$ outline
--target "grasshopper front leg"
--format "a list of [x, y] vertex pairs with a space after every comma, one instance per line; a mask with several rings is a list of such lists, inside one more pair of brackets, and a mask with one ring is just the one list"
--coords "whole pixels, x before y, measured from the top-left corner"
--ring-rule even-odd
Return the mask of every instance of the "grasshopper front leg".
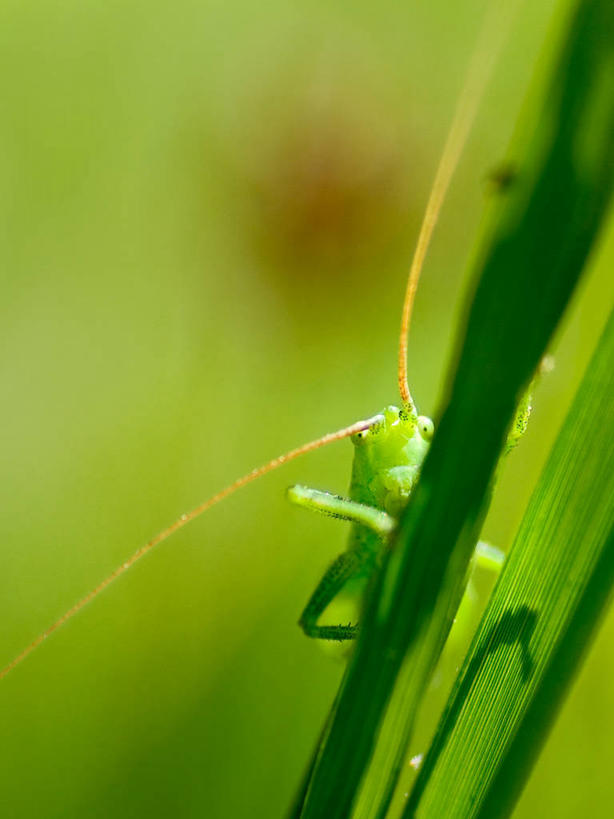
[[[354, 639], [358, 629], [358, 625], [318, 625], [319, 618], [348, 581], [365, 574], [372, 556], [355, 550], [351, 550], [343, 553], [336, 559], [323, 576], [307, 604], [298, 622], [307, 636], [315, 638], [340, 641]], [[298, 485], [289, 488], [287, 495], [291, 502], [304, 508], [367, 527], [386, 540], [396, 524], [395, 519], [382, 510], [326, 492]]]
[[287, 490], [287, 499], [294, 504], [310, 510], [319, 512], [328, 516], [365, 526], [385, 539], [389, 537], [396, 525], [396, 519], [384, 511], [372, 506], [364, 504], [324, 491], [314, 489], [300, 485], [294, 485]]
[[341, 641], [355, 639], [359, 627], [355, 624], [339, 625], [318, 625], [318, 620], [331, 602], [339, 593], [347, 582], [362, 572], [366, 561], [364, 556], [355, 551], [348, 551], [339, 555], [323, 576], [304, 609], [299, 620], [299, 624], [307, 636], [318, 639]]

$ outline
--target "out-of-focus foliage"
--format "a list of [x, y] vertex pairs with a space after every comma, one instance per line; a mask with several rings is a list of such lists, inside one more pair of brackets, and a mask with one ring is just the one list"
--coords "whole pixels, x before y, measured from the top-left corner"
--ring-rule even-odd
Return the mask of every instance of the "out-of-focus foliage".
[[[45, 5], [22, 0], [0, 8], [0, 199], [2, 503], [0, 513], [2, 658], [7, 661], [38, 632], [163, 525], [232, 478], [290, 446], [377, 410], [395, 399], [395, 343], [407, 258], [484, 3], [310, 5], [192, 2], [107, 5], [69, 0]], [[295, 513], [283, 500], [283, 488], [295, 480], [344, 492], [352, 449], [339, 443], [246, 490], [164, 546], [49, 642], [1, 686], [3, 733], [0, 785], [2, 813], [10, 817], [152, 816], [267, 817], [279, 815], [289, 802], [343, 669], [298, 631], [294, 621], [324, 566], [344, 546], [342, 527]], [[552, 0], [527, 5], [503, 57], [437, 233], [419, 297], [411, 344], [411, 379], [422, 410], [433, 411], [447, 361], [466, 262], [490, 187], [486, 179], [503, 154], [554, 5]], [[614, 733], [613, 619], [608, 620], [519, 807], [518, 816], [607, 816], [614, 793], [607, 761]], [[557, 366], [538, 391], [530, 431], [506, 468], [484, 534], [506, 548], [609, 308], [614, 244], [610, 230], [554, 348]], [[433, 719], [451, 681], [455, 659], [450, 656], [431, 695]], [[424, 750], [425, 723], [414, 750]]]

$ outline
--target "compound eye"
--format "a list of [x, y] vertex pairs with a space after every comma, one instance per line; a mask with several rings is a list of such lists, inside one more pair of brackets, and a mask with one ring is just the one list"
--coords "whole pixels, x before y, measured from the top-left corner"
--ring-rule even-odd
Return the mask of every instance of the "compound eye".
[[434, 425], [432, 420], [426, 416], [419, 416], [417, 420], [417, 424], [419, 432], [422, 438], [427, 441], [431, 441], [434, 433]]
[[362, 444], [367, 436], [369, 431], [368, 429], [356, 433], [350, 437], [352, 441], [356, 445]]

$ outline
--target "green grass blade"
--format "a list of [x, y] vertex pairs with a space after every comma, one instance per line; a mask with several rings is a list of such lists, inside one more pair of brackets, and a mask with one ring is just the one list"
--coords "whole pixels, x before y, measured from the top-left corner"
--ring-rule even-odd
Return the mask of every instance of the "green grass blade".
[[[610, 76], [614, 45], [614, 8], [610, 0], [580, 0], [573, 18], [525, 155], [518, 158], [519, 176], [509, 191], [476, 264], [480, 276], [466, 326], [462, 348], [442, 417], [418, 486], [402, 520], [398, 540], [375, 583], [363, 619], [363, 627], [324, 746], [320, 752], [303, 811], [303, 817], [348, 817], [366, 773], [402, 668], [405, 729], [393, 733], [400, 746], [390, 751], [396, 759], [410, 734], [411, 724], [451, 623], [451, 612], [461, 593], [466, 567], [478, 534], [493, 473], [518, 400], [529, 381], [572, 294], [609, 202], [614, 168], [614, 87]], [[369, 778], [385, 797], [393, 771], [377, 769]]]
[[497, 586], [467, 656], [405, 811], [404, 817], [495, 817], [508, 816], [521, 790], [610, 597], [614, 578], [614, 329], [613, 313], [534, 493]]

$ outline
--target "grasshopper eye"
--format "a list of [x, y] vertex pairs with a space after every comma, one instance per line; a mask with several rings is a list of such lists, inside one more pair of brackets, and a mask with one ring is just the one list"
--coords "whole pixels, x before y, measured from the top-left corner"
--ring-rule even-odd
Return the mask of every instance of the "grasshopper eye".
[[360, 431], [351, 436], [351, 440], [355, 445], [359, 445], [363, 443], [368, 434], [369, 429]]
[[419, 432], [421, 436], [424, 440], [429, 441], [432, 439], [434, 432], [434, 425], [432, 420], [426, 416], [419, 416], [417, 420], [417, 424]]

